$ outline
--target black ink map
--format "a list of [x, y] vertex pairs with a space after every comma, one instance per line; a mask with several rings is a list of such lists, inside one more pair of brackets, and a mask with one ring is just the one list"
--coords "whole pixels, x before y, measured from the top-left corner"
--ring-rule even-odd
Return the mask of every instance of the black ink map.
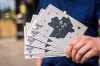
[[58, 17], [53, 17], [55, 18], [52, 18], [50, 23], [47, 24], [54, 29], [50, 35], [49, 37], [63, 38], [65, 38], [65, 36], [66, 36], [68, 32], [74, 32], [74, 29], [72, 28], [73, 26], [69, 18], [62, 17], [62, 19], [60, 21]]

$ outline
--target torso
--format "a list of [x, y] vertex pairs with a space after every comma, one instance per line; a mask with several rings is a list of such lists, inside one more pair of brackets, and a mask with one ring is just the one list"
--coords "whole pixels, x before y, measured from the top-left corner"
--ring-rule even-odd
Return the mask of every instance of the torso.
[[86, 27], [87, 25], [89, 29], [87, 30], [86, 34], [92, 36], [97, 36], [97, 32], [96, 32], [98, 27], [95, 12], [95, 0], [76, 0], [72, 1], [68, 0], [40, 0], [39, 5], [40, 3], [39, 10], [41, 8], [45, 8], [46, 7], [50, 4], [52, 4], [56, 6], [58, 8], [64, 11], [67, 11], [68, 14], [74, 18], [78, 20], [82, 23], [86, 25]]

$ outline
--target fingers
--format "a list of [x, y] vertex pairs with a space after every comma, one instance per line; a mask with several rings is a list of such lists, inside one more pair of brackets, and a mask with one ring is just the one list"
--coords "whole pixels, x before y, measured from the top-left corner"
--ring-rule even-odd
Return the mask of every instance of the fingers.
[[76, 62], [79, 63], [84, 54], [88, 52], [90, 49], [91, 51], [91, 45], [87, 44], [86, 44], [81, 48], [80, 48], [76, 54], [75, 59]]
[[83, 39], [78, 42], [77, 43], [77, 44], [73, 46], [71, 56], [73, 61], [76, 59], [74, 59], [76, 55], [76, 54], [80, 48], [81, 48], [86, 44], [86, 40], [84, 39]]
[[74, 44], [75, 44], [80, 40], [77, 40], [76, 36], [69, 44], [66, 49], [66, 53], [67, 57], [71, 57], [72, 49]]
[[71, 54], [72, 60], [75, 61], [75, 58], [76, 54], [80, 48], [82, 48], [87, 42], [89, 38], [85, 36], [83, 36], [76, 39], [77, 42], [76, 43], [74, 42]]
[[89, 59], [97, 54], [97, 51], [96, 53], [94, 49], [93, 49], [89, 51], [82, 57], [82, 60], [81, 58], [80, 63], [84, 63], [85, 62]]
[[96, 52], [94, 52], [98, 50], [93, 51], [95, 50], [93, 50], [95, 46], [94, 45], [95, 42], [93, 41], [93, 37], [85, 36], [81, 36], [83, 37], [78, 37], [73, 39], [70, 43], [66, 50], [67, 50], [66, 54], [67, 52], [67, 56], [71, 57], [74, 62], [78, 63], [82, 63], [88, 59], [96, 55]]
[[71, 57], [71, 53], [72, 47], [71, 45], [68, 45], [66, 49], [67, 50], [66, 53], [67, 58], [70, 58]]

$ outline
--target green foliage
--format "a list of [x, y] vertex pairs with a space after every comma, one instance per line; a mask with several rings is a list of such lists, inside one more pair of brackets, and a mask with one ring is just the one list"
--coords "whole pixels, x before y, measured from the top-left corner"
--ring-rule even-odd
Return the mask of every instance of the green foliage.
[[100, 37], [100, 27], [98, 30], [98, 34]]

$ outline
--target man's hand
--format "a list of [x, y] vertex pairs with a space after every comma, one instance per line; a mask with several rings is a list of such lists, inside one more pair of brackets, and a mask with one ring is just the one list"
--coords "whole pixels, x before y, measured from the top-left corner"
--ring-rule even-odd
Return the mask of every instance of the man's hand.
[[93, 37], [87, 36], [80, 36], [82, 37], [78, 37], [72, 40], [66, 50], [67, 52], [66, 51], [67, 55], [67, 56], [71, 57], [74, 62], [79, 63], [83, 63], [87, 61], [89, 59], [94, 56], [98, 56], [100, 52], [100, 38]]

